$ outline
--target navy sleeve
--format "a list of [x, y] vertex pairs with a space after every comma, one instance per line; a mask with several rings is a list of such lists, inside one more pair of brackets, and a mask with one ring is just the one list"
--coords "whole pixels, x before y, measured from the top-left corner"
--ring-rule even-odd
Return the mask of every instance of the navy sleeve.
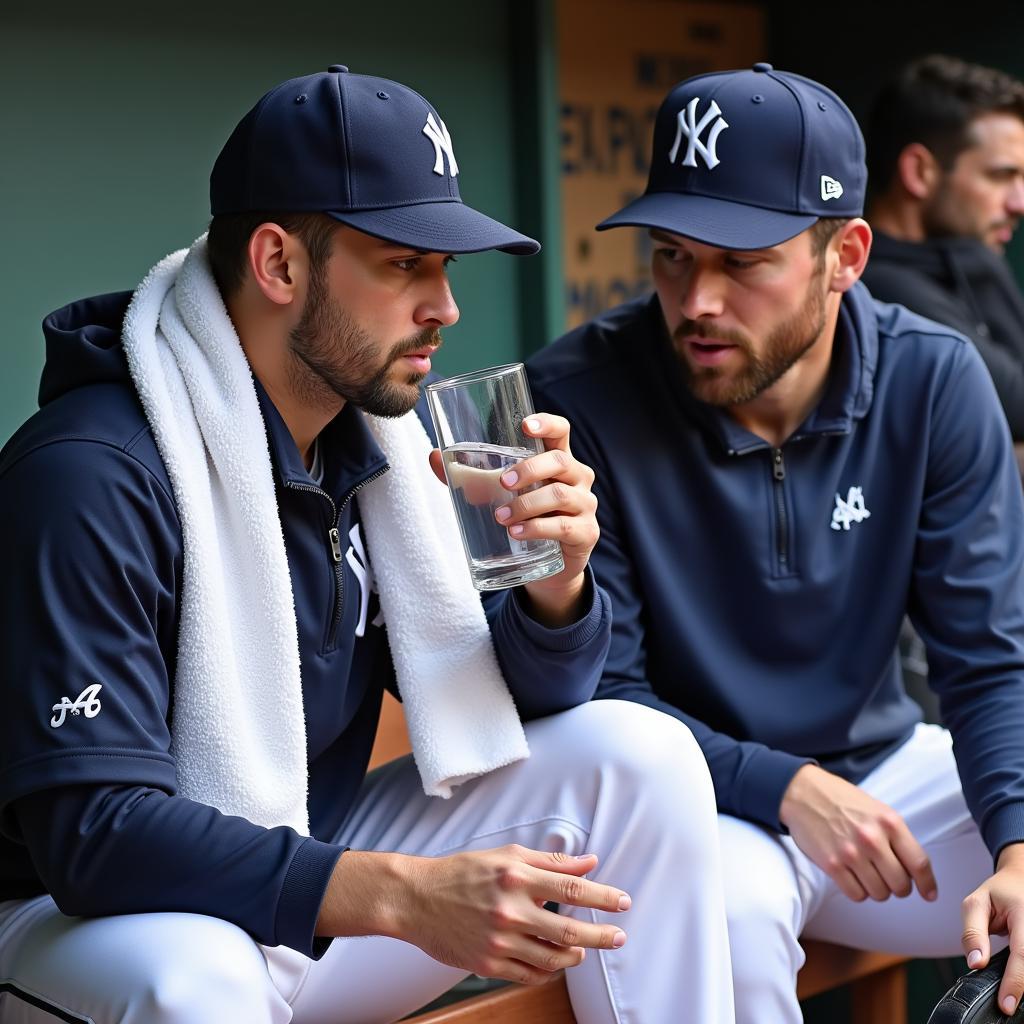
[[314, 938], [314, 930], [330, 877], [343, 848], [304, 837], [287, 827], [266, 829], [208, 807], [152, 788], [77, 785], [36, 793], [18, 800], [12, 809], [18, 837], [25, 845], [44, 884], [62, 913], [77, 917], [167, 911], [203, 914], [232, 922], [266, 945], [286, 945], [316, 959], [324, 953], [330, 940]]
[[0, 478], [0, 533], [5, 539], [8, 574], [0, 595], [0, 705], [0, 829], [29, 850], [43, 883], [67, 912], [100, 914], [186, 909], [233, 921], [265, 942], [284, 942], [308, 953], [319, 905], [338, 851], [283, 829], [267, 830], [177, 796], [168, 722], [177, 634], [182, 545], [174, 505], [163, 484], [128, 449], [96, 441], [63, 439], [34, 450], [7, 467]]
[[943, 719], [953, 735], [954, 749], [967, 803], [993, 856], [1010, 842], [1024, 841], [1024, 530], [1024, 500], [1009, 433], [990, 378], [977, 352], [966, 344], [960, 347], [937, 397], [930, 426], [922, 424], [922, 436], [929, 439], [928, 467], [909, 612], [927, 650], [930, 683], [939, 697]]
[[589, 598], [589, 610], [575, 623], [552, 630], [533, 620], [524, 609], [519, 588], [485, 593], [483, 599], [499, 663], [521, 718], [527, 720], [552, 714], [588, 701], [594, 696], [608, 650], [611, 633], [610, 603], [607, 594], [594, 584], [592, 572], [588, 568], [585, 596]]
[[[610, 648], [596, 695], [597, 699], [619, 699], [633, 701], [667, 713], [687, 725], [703, 751], [713, 782], [719, 811], [752, 820], [781, 833], [785, 830], [778, 817], [783, 795], [797, 769], [813, 760], [774, 750], [753, 741], [739, 741], [704, 724], [660, 697], [647, 676], [645, 600], [642, 583], [635, 571], [618, 510], [612, 483], [614, 478], [582, 420], [545, 392], [539, 400], [545, 409], [565, 415], [574, 424], [573, 453], [594, 470], [601, 537], [590, 561], [596, 578], [610, 597], [612, 616]], [[541, 393], [536, 383], [532, 382], [535, 398]]]

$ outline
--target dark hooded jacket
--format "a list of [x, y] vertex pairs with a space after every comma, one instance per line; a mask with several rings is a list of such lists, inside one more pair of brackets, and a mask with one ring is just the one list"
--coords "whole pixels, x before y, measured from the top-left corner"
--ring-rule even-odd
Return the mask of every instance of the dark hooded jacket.
[[1015, 442], [1024, 442], [1024, 299], [1006, 261], [978, 240], [965, 238], [934, 239], [919, 243], [902, 241], [876, 231], [869, 262], [863, 278], [871, 293], [882, 301], [898, 303], [930, 319], [950, 326], [972, 339], [992, 377]]

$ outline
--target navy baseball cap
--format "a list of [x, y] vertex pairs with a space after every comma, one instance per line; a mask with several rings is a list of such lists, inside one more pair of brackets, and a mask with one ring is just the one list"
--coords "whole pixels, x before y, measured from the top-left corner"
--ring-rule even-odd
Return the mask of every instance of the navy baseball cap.
[[342, 65], [332, 65], [327, 71], [286, 81], [265, 94], [237, 125], [215, 162], [210, 181], [211, 213], [215, 215], [257, 211], [322, 212], [360, 231], [405, 246], [429, 252], [463, 253], [497, 249], [516, 254], [535, 254], [541, 246], [534, 240], [463, 204], [456, 179], [459, 171], [449, 131], [437, 111], [418, 93], [394, 81], [351, 73]]
[[646, 193], [597, 225], [598, 230], [627, 225], [659, 228], [719, 248], [745, 250], [771, 247], [792, 238], [823, 217], [856, 217], [863, 211], [867, 175], [863, 137], [854, 115], [831, 90], [804, 77], [774, 70], [769, 63], [757, 63], [752, 69], [705, 74], [691, 78], [674, 87], [659, 109], [655, 123], [652, 160]]

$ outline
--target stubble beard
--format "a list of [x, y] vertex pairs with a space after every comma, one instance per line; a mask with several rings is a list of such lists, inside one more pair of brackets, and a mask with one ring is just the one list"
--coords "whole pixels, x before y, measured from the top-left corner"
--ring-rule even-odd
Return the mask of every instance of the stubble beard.
[[441, 343], [440, 332], [432, 328], [395, 344], [381, 360], [372, 336], [358, 325], [349, 313], [328, 295], [323, 274], [313, 274], [301, 319], [289, 335], [289, 380], [293, 392], [303, 403], [327, 410], [337, 409], [339, 397], [373, 415], [395, 418], [409, 412], [415, 405], [420, 395], [419, 386], [426, 374], [414, 372], [407, 373], [403, 380], [392, 379], [393, 367], [402, 356]]
[[[691, 392], [698, 400], [711, 405], [727, 407], [749, 403], [778, 381], [792, 366], [810, 350], [822, 335], [826, 320], [824, 291], [821, 286], [823, 268], [812, 277], [804, 304], [791, 318], [776, 327], [768, 337], [762, 354], [758, 356], [748, 338], [741, 333], [714, 329], [703, 322], [684, 319], [676, 328], [673, 335], [680, 357], [686, 382]], [[714, 366], [693, 366], [681, 351], [682, 339], [687, 336], [697, 336], [711, 341], [718, 340], [738, 346], [745, 358], [745, 365], [737, 372]]]

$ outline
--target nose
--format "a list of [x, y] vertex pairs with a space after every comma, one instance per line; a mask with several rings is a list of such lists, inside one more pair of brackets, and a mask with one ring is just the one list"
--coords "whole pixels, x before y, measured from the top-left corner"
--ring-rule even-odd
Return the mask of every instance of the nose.
[[1024, 176], [1020, 176], [1015, 178], [1007, 195], [1006, 204], [1007, 211], [1014, 216], [1019, 217], [1024, 213]]
[[711, 267], [702, 266], [695, 261], [691, 266], [683, 287], [680, 299], [680, 311], [687, 319], [696, 320], [702, 317], [719, 316], [724, 312], [724, 284], [721, 274]]
[[415, 321], [422, 326], [448, 327], [458, 322], [460, 313], [453, 296], [447, 274], [441, 271], [436, 280], [430, 283], [428, 295], [416, 309]]

